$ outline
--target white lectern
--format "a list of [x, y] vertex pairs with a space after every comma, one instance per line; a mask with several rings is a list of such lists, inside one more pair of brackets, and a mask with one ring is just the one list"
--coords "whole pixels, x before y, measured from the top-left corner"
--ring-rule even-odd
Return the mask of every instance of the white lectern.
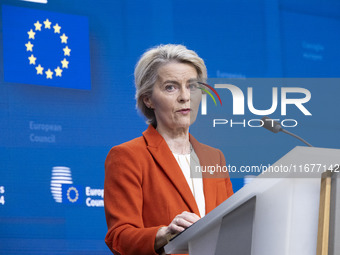
[[327, 149], [311, 147], [296, 147], [274, 164], [272, 170], [261, 174], [223, 203], [168, 243], [165, 247], [165, 253], [170, 254], [188, 253], [192, 255], [218, 255], [222, 254], [239, 255], [316, 255], [320, 190], [320, 180], [322, 172], [340, 164], [340, 149]]

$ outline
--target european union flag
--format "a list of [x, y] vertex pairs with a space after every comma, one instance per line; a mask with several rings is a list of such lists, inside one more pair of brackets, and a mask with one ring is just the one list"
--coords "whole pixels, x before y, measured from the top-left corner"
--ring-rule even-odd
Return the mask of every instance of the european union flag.
[[84, 200], [84, 189], [82, 186], [78, 185], [63, 184], [62, 187], [62, 203], [67, 204], [83, 204]]
[[7, 82], [42, 85], [67, 88], [84, 89], [91, 89], [89, 45], [88, 18], [81, 16], [64, 14], [46, 11], [3, 5], [2, 8], [4, 73], [4, 80]]

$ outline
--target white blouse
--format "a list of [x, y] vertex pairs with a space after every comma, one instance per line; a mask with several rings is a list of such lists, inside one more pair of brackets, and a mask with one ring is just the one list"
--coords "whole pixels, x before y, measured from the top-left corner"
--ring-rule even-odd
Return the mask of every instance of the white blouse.
[[201, 217], [205, 216], [205, 201], [203, 189], [203, 184], [202, 175], [198, 176], [197, 172], [195, 175], [194, 175], [190, 173], [190, 169], [194, 170], [195, 166], [199, 166], [199, 160], [194, 150], [189, 154], [179, 154], [173, 153], [173, 154], [177, 161], [182, 171], [191, 190], [196, 201]]

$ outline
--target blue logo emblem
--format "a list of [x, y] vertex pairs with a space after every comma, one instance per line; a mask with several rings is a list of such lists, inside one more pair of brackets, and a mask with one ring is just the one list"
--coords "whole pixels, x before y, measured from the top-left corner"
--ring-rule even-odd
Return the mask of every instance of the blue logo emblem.
[[78, 89], [91, 89], [89, 46], [89, 42], [88, 21], [87, 17], [23, 8], [4, 5], [2, 6], [3, 28], [3, 36], [4, 78], [6, 82], [31, 84]]
[[84, 188], [81, 186], [77, 185], [73, 185], [63, 184], [62, 187], [62, 203], [69, 204], [83, 204]]

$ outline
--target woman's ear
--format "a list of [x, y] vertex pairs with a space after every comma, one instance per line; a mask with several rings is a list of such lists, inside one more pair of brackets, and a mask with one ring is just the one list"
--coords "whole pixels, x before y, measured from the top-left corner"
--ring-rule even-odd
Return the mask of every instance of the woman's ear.
[[146, 97], [143, 98], [143, 101], [147, 108], [152, 109], [153, 109], [153, 105], [151, 99], [150, 98], [146, 96]]

